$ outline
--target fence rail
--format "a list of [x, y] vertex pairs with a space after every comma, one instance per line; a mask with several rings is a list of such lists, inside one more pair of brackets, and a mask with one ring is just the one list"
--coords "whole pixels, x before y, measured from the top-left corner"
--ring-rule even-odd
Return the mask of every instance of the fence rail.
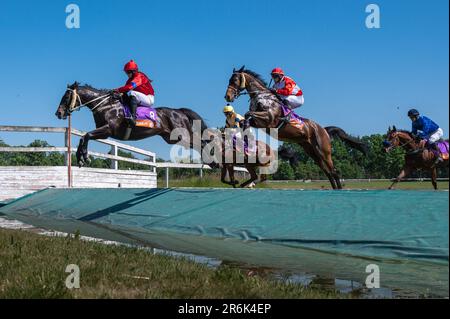
[[[89, 151], [90, 155], [111, 160], [111, 169], [118, 170], [118, 162], [121, 161], [138, 164], [146, 165], [150, 167], [152, 172], [156, 172], [156, 168], [165, 169], [165, 182], [167, 189], [169, 186], [169, 172], [170, 168], [194, 169], [199, 169], [199, 175], [203, 178], [203, 170], [208, 170], [212, 168], [208, 165], [197, 163], [190, 163], [156, 162], [156, 154], [152, 152], [135, 147], [115, 141], [102, 139], [92, 141], [111, 146], [111, 150], [109, 154]], [[0, 125], [0, 131], [7, 132], [50, 133], [65, 133], [65, 147], [0, 147], [0, 152], [21, 152], [25, 153], [32, 152], [58, 152], [65, 153], [65, 165], [68, 166], [69, 184], [71, 188], [71, 163], [70, 158], [72, 153], [75, 153], [77, 149], [71, 147], [70, 139], [72, 135], [83, 137], [87, 133], [70, 127], [54, 127], [32, 126], [12, 126]], [[125, 150], [149, 157], [149, 160], [133, 159], [117, 155], [119, 149]], [[234, 167], [235, 171], [249, 173], [246, 169], [242, 167]]]
[[[328, 180], [322, 179], [324, 180], [319, 180], [316, 179], [312, 180], [267, 180], [267, 182], [272, 183], [290, 183], [294, 182], [301, 183], [308, 183], [313, 182], [311, 183], [320, 182], [328, 182]], [[386, 179], [345, 179], [341, 178], [341, 181], [344, 182], [387, 182], [392, 181], [396, 178]], [[431, 181], [431, 178], [405, 178], [401, 181], [403, 182], [426, 181]], [[437, 181], [449, 181], [449, 178], [437, 178]]]
[[[68, 186], [71, 187], [72, 183], [71, 155], [76, 152], [77, 149], [71, 147], [71, 135], [80, 136], [84, 136], [86, 132], [71, 128], [70, 122], [68, 127], [53, 127], [31, 126], [12, 126], [0, 125], [0, 131], [7, 132], [49, 133], [65, 133], [64, 141], [65, 147], [0, 147], [0, 152], [60, 152], [65, 153], [65, 164], [68, 168]], [[110, 154], [90, 151], [89, 154], [93, 156], [112, 160], [111, 161], [111, 169], [118, 170], [118, 162], [120, 161], [149, 166], [151, 172], [156, 173], [156, 154], [152, 152], [111, 140], [100, 139], [92, 141], [111, 146]], [[117, 154], [119, 149], [130, 151], [142, 155], [147, 156], [150, 160], [143, 160], [124, 157]]]

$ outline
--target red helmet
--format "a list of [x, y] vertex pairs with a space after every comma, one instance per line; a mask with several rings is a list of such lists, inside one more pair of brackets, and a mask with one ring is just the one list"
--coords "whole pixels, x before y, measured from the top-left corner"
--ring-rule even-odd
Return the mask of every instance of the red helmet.
[[133, 71], [137, 71], [138, 69], [138, 65], [132, 60], [129, 61], [129, 62], [125, 64], [124, 69], [125, 72]]
[[283, 75], [284, 77], [284, 72], [281, 68], [277, 67], [278, 68], [274, 68], [271, 73], [272, 74], [276, 74]]

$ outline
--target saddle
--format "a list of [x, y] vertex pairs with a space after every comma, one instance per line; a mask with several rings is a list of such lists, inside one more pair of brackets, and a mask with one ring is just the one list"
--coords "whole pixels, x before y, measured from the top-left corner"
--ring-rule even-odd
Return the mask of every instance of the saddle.
[[[160, 127], [160, 120], [157, 114], [157, 113], [156, 109], [143, 106], [138, 106], [136, 113], [136, 126], [139, 127], [156, 128]], [[127, 105], [126, 105], [122, 103], [123, 111], [124, 109], [124, 114], [126, 119], [130, 119], [131, 117], [131, 113]]]
[[[441, 140], [435, 143], [437, 144], [439, 150], [439, 154], [438, 154], [441, 158], [445, 160], [449, 159], [449, 145], [448, 141]], [[427, 141], [426, 139], [420, 141], [419, 145], [421, 149], [426, 149], [430, 151], [435, 152], [435, 149], [431, 147]]]
[[295, 113], [294, 111], [283, 104], [281, 106], [282, 112], [284, 119], [280, 124], [278, 128], [279, 129], [285, 125], [289, 123], [292, 126], [296, 128], [300, 129], [303, 127], [304, 123], [304, 119]]
[[440, 156], [443, 158], [441, 159], [448, 160], [449, 158], [449, 145], [448, 141], [445, 141], [441, 140], [443, 141], [438, 141], [437, 144], [440, 151]]

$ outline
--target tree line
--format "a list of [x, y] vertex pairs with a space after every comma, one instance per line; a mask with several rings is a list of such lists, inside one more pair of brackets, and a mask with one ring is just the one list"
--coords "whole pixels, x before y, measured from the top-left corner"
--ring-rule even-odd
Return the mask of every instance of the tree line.
[[[338, 139], [332, 140], [332, 150], [334, 164], [343, 179], [380, 179], [397, 177], [404, 163], [404, 150], [397, 148], [386, 154], [382, 144], [386, 135], [378, 134], [360, 137], [368, 146], [368, 152], [366, 156], [359, 151], [351, 149]], [[312, 159], [308, 157], [299, 145], [285, 142], [282, 147], [291, 150], [295, 155], [297, 161], [294, 163], [280, 159], [278, 171], [269, 178], [276, 180], [295, 180], [326, 179], [326, 177]], [[0, 152], [0, 166], [64, 166], [64, 154], [56, 152], [32, 152], [28, 153], [14, 152]], [[185, 178], [199, 175], [198, 169], [188, 169], [170, 168], [171, 178]], [[111, 168], [111, 160], [91, 157], [90, 167], [97, 168]], [[149, 170], [148, 166], [140, 164], [119, 161], [119, 169], [142, 170]], [[35, 140], [27, 147], [52, 147], [45, 140]], [[428, 172], [417, 171], [410, 177], [429, 177]], [[129, 158], [135, 158], [133, 154], [119, 150], [118, 155]], [[438, 177], [449, 177], [447, 169], [439, 169]], [[0, 147], [10, 146], [0, 139]], [[217, 170], [207, 172], [207, 174], [218, 174]], [[159, 177], [163, 177], [164, 170], [158, 172]], [[72, 163], [76, 163], [75, 155], [72, 154]], [[157, 162], [163, 162], [163, 159], [157, 158]]]

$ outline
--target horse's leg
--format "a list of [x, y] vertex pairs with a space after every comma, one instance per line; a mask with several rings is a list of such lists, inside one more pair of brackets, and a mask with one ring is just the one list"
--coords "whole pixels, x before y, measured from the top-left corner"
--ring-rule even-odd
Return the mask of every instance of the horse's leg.
[[227, 165], [223, 165], [223, 166], [221, 170], [221, 182], [228, 185], [232, 185], [231, 180], [230, 182], [225, 180], [227, 171], [228, 168]]
[[340, 185], [340, 181], [339, 180], [339, 184], [333, 175], [324, 159], [319, 157], [316, 155], [317, 156], [316, 159], [315, 158], [317, 164], [322, 170], [325, 174], [329, 180], [333, 189], [340, 189], [343, 187]]
[[241, 184], [240, 187], [243, 188], [247, 186], [258, 179], [258, 177], [254, 166], [252, 165], [246, 165], [245, 167], [249, 173], [250, 175], [250, 179]]
[[267, 174], [261, 174], [260, 177], [260, 182], [265, 182], [267, 179]]
[[338, 186], [335, 179], [332, 175], [328, 166], [324, 160], [323, 161], [323, 156], [319, 150], [314, 146], [309, 144], [307, 145], [303, 145], [299, 143], [299, 145], [301, 145], [305, 151], [315, 162], [321, 169], [327, 177], [329, 180], [333, 189], [337, 189], [339, 187]]
[[327, 144], [330, 146], [323, 149], [322, 150], [321, 155], [323, 155], [322, 159], [324, 163], [327, 167], [330, 173], [330, 174], [334, 180], [338, 189], [342, 189], [342, 187], [339, 174], [334, 166], [331, 153], [331, 144]]
[[[245, 113], [245, 117], [246, 123], [247, 123], [251, 126], [258, 128], [267, 128], [274, 127], [274, 118], [271, 113], [266, 111], [262, 112], [250, 112], [252, 111]], [[245, 130], [248, 127], [244, 127]]]
[[234, 170], [234, 166], [232, 164], [228, 164], [230, 165], [227, 165], [228, 173], [230, 180], [230, 185], [232, 185], [234, 189], [235, 187], [236, 189], [236, 185], [240, 183], [236, 180], [235, 179]]
[[435, 165], [432, 169], [431, 176], [432, 184], [435, 190], [437, 190], [438, 189], [437, 184], [437, 169]]
[[105, 139], [112, 135], [111, 129], [110, 129], [109, 125], [105, 125], [101, 127], [89, 132], [83, 136], [81, 140], [77, 151], [77, 159], [79, 166], [81, 166], [85, 163], [87, 163], [90, 161], [88, 155], [88, 146], [89, 140], [104, 139]]
[[394, 185], [401, 181], [405, 176], [409, 175], [409, 174], [411, 171], [412, 170], [408, 167], [404, 167], [400, 173], [390, 186], [388, 189], [391, 190], [393, 189]]
[[83, 159], [83, 155], [82, 151], [84, 143], [84, 138], [82, 137], [79, 142], [79, 144], [76, 152], [76, 156], [77, 162], [79, 166], [80, 167], [84, 165], [85, 164]]

